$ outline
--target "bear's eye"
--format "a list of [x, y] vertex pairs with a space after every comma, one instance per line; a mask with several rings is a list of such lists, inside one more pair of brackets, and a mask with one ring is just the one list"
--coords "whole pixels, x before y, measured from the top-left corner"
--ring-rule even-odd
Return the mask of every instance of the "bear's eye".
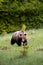
[[27, 35], [25, 34], [24, 34], [25, 36]]
[[19, 35], [22, 36], [22, 34]]

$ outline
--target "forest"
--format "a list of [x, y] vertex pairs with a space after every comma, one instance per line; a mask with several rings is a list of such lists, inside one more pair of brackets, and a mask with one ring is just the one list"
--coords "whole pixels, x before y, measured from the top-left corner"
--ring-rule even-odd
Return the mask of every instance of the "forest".
[[9, 33], [13, 32], [17, 30], [20, 30], [23, 24], [27, 25], [26, 26], [26, 30], [33, 29], [33, 28], [38, 29], [39, 28], [43, 28], [43, 0], [0, 0], [0, 34], [4, 32]]

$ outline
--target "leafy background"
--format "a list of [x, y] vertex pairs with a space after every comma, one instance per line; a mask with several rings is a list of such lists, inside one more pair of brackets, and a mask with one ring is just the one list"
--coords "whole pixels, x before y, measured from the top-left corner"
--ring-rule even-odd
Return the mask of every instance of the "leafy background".
[[25, 24], [28, 31], [28, 29], [36, 28], [34, 29], [39, 28], [43, 28], [43, 0], [0, 0], [0, 33], [7, 32], [8, 33], [18, 30], [22, 29], [21, 28], [22, 24]]

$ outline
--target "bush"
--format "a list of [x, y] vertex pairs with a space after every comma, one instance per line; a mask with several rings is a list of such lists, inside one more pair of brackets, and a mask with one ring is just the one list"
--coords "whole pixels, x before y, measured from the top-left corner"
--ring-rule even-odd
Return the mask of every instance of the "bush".
[[42, 4], [41, 0], [21, 0], [23, 1], [15, 0], [10, 0], [12, 1], [9, 0], [5, 1], [7, 0], [2, 0], [0, 3], [0, 32], [1, 34], [3, 30], [4, 30], [9, 33], [12, 32], [17, 31], [15, 30], [20, 30], [22, 26], [22, 24], [25, 24], [26, 25], [26, 29], [35, 28], [43, 28], [43, 2]]

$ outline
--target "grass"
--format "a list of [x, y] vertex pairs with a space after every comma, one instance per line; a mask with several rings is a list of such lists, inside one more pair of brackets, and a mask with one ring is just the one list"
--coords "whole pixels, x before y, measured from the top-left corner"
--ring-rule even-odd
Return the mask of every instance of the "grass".
[[[10, 39], [11, 39], [12, 34], [6, 34], [4, 37], [3, 35], [0, 35], [0, 65], [43, 65], [43, 50], [40, 51], [41, 50], [37, 51], [37, 49], [43, 46], [43, 29], [38, 29], [38, 30], [29, 30], [29, 31], [27, 31], [27, 37], [29, 42], [28, 45], [30, 47], [28, 48], [28, 52], [26, 56], [23, 55], [23, 53], [21, 52], [23, 50], [23, 47], [19, 47], [15, 44], [15, 45], [11, 46], [11, 44], [10, 44]], [[2, 48], [5, 48], [5, 49], [2, 49]], [[33, 33], [33, 31], [35, 32]], [[5, 48], [5, 47], [7, 47]], [[7, 49], [6, 48], [7, 48]]]

